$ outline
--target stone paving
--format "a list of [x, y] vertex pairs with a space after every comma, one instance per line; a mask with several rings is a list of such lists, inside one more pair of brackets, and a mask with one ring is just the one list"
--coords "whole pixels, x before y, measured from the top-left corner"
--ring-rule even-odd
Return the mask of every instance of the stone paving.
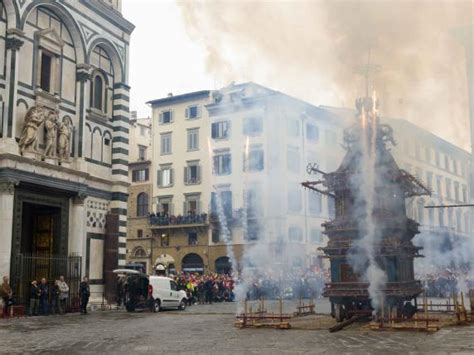
[[[215, 305], [196, 305], [183, 312], [177, 311], [165, 311], [155, 314], [146, 312], [128, 313], [124, 311], [98, 311], [85, 316], [74, 314], [63, 316], [38, 317], [8, 320], [0, 320], [0, 353], [59, 353], [63, 354], [86, 353], [148, 353], [171, 354], [183, 353], [196, 354], [298, 354], [303, 353], [320, 354], [401, 354], [474, 354], [474, 326], [446, 328], [434, 334], [411, 332], [376, 332], [356, 330], [347, 330], [332, 334], [327, 331], [321, 331], [254, 329], [237, 329], [233, 327], [236, 304], [217, 304]], [[291, 304], [287, 303], [286, 307], [290, 308]]]

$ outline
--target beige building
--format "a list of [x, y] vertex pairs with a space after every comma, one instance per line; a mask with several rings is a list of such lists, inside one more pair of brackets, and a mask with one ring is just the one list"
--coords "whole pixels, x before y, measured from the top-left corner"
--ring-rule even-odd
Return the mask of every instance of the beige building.
[[75, 297], [80, 278], [86, 274], [90, 278], [93, 297], [102, 298], [104, 285], [113, 290], [113, 268], [125, 264], [128, 179], [129, 88], [128, 83], [128, 57], [130, 36], [134, 26], [121, 15], [121, 0], [61, 1], [29, 0], [0, 0], [0, 226], [0, 275], [10, 275], [17, 301], [21, 303], [28, 300], [31, 279], [45, 277], [51, 281], [63, 274], [71, 285], [71, 297]]

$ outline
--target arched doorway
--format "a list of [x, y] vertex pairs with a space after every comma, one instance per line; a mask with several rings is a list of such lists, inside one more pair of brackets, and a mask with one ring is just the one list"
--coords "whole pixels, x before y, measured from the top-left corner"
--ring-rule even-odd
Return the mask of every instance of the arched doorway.
[[194, 272], [203, 273], [204, 271], [204, 266], [202, 258], [197, 254], [193, 253], [190, 253], [185, 256], [182, 260], [182, 271], [185, 272]]
[[230, 260], [227, 256], [223, 256], [216, 259], [215, 264], [215, 269], [217, 273], [224, 274], [229, 274], [232, 270], [232, 266], [230, 262]]

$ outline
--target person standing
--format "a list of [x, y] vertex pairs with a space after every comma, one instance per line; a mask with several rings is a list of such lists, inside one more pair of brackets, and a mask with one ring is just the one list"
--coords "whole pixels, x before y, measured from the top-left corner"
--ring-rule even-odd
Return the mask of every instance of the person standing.
[[90, 289], [88, 279], [87, 277], [84, 277], [82, 283], [81, 281], [79, 290], [80, 302], [80, 308], [81, 314], [87, 314], [87, 305], [89, 300], [90, 294]]
[[30, 294], [29, 315], [32, 316], [37, 316], [38, 314], [39, 302], [39, 298], [41, 294], [41, 292], [38, 285], [37, 280], [33, 280], [31, 283]]
[[51, 289], [51, 298], [50, 313], [54, 315], [54, 314], [59, 313], [59, 296], [60, 292], [59, 287], [59, 280], [55, 280], [53, 285]]
[[0, 288], [0, 296], [3, 300], [3, 318], [7, 318], [8, 316], [8, 309], [12, 303], [12, 300], [13, 292], [9, 284], [9, 280], [7, 275], [3, 277], [3, 282]]
[[40, 311], [41, 315], [48, 315], [48, 307], [49, 291], [49, 287], [45, 278], [42, 278], [39, 286], [40, 292], [39, 303]]
[[66, 304], [69, 297], [69, 287], [65, 281], [63, 276], [61, 275], [58, 282], [59, 292], [59, 312], [60, 314], [64, 314], [66, 310]]

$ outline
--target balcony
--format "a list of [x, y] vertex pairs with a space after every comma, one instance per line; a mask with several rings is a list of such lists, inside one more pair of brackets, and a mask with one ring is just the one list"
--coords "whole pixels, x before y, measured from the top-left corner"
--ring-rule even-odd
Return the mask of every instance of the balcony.
[[194, 214], [190, 213], [184, 216], [180, 215], [177, 216], [171, 215], [150, 214], [149, 218], [149, 222], [151, 230], [166, 229], [191, 228], [204, 227], [208, 225], [208, 215], [204, 213], [200, 214]]

